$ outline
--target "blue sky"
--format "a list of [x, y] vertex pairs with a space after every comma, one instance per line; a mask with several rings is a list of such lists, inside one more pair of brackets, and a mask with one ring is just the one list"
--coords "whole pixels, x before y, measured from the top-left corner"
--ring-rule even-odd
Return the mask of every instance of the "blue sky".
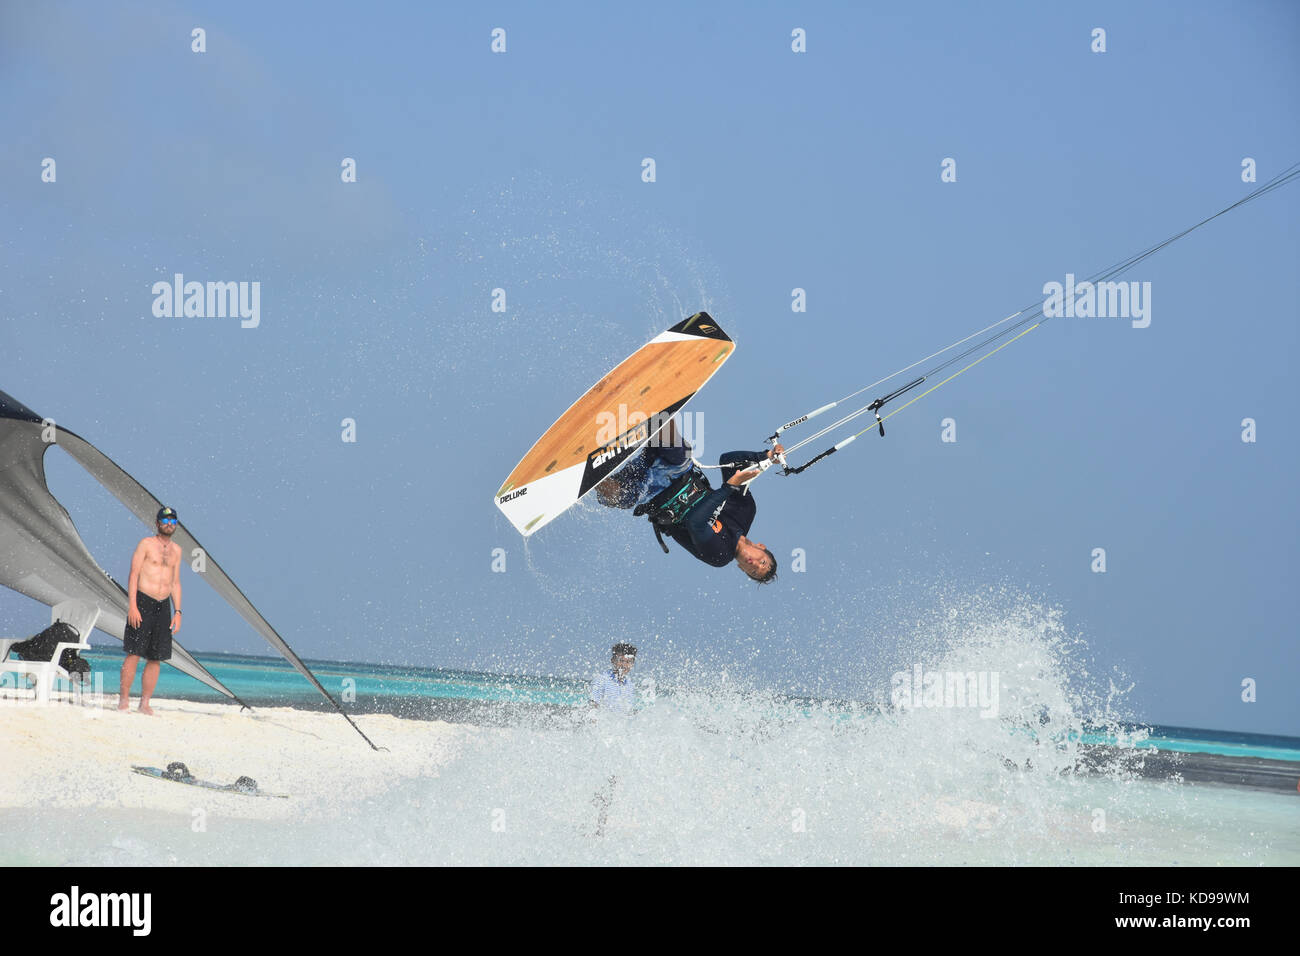
[[[922, 654], [931, 619], [973, 602], [1055, 608], [1088, 648], [1088, 677], [1129, 685], [1132, 716], [1157, 722], [1278, 733], [1296, 733], [1297, 448], [1284, 431], [1295, 407], [1297, 197], [1292, 186], [1216, 221], [1126, 275], [1153, 284], [1150, 328], [1111, 318], [1056, 320], [896, 417], [884, 442], [870, 435], [802, 477], [761, 479], [754, 535], [783, 559], [777, 584], [760, 590], [678, 553], [663, 557], [644, 523], [584, 506], [524, 544], [490, 503], [504, 475], [565, 406], [626, 354], [684, 315], [705, 307], [739, 343], [734, 357], [698, 400], [706, 455], [757, 445], [775, 427], [1041, 298], [1043, 283], [1092, 272], [1168, 236], [1244, 195], [1243, 157], [1267, 180], [1299, 158], [1300, 8], [1288, 3], [869, 5], [746, 4], [385, 6], [378, 11], [327, 5], [8, 5], [0, 14], [1, 197], [0, 388], [91, 440], [168, 503], [304, 657], [581, 674], [624, 637], [677, 668], [724, 669], [762, 687], [870, 699]], [[50, 482], [103, 565], [123, 581], [140, 527], [65, 458], [49, 455]], [[261, 282], [262, 321], [153, 317], [151, 286], [179, 271], [191, 279]], [[183, 641], [196, 650], [263, 651], [257, 637], [191, 576]], [[22, 634], [42, 623], [33, 601], [0, 594], [0, 629]], [[340, 182], [342, 158], [357, 159], [358, 182]], [[206, 29], [207, 53], [190, 52], [192, 28]], [[792, 29], [807, 30], [807, 53], [790, 51]], [[1255, 704], [1239, 699], [1245, 677], [1259, 681]], [[791, 312], [793, 288], [807, 290], [808, 312]], [[956, 159], [957, 182], [939, 181], [944, 157]], [[1244, 417], [1258, 421], [1257, 442], [1240, 441]], [[57, 182], [40, 182], [43, 158], [56, 159]], [[342, 419], [357, 420], [357, 442], [340, 441]], [[1090, 571], [1095, 547], [1107, 549], [1107, 573]], [[958, 441], [940, 442], [942, 419], [956, 420]], [[1090, 52], [1093, 28], [1106, 29], [1106, 53]], [[507, 312], [490, 311], [492, 289], [506, 289]], [[494, 27], [506, 30], [506, 53], [489, 50]], [[655, 158], [657, 181], [641, 182], [642, 158]], [[491, 572], [493, 548], [505, 548], [507, 572]], [[807, 572], [790, 571], [792, 549], [805, 551]]]

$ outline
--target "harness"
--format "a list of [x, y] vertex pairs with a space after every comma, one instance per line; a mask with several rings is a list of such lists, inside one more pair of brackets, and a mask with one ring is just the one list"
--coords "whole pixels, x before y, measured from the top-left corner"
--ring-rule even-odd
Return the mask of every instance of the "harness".
[[634, 516], [646, 516], [652, 525], [657, 541], [665, 554], [670, 552], [662, 537], [662, 530], [682, 523], [696, 504], [713, 490], [704, 474], [696, 468], [692, 469], [675, 480], [672, 484], [650, 501], [637, 506], [633, 511]]

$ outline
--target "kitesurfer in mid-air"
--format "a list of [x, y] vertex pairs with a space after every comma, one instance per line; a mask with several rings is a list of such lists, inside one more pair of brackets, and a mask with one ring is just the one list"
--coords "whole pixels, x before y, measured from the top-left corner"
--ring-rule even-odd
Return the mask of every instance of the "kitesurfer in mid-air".
[[785, 451], [779, 444], [767, 452], [732, 451], [720, 456], [723, 486], [714, 490], [703, 473], [694, 465], [689, 444], [680, 436], [675, 420], [671, 420], [626, 466], [596, 486], [597, 499], [604, 505], [624, 509], [649, 517], [661, 546], [667, 551], [662, 539], [664, 533], [700, 560], [718, 568], [734, 560], [746, 575], [760, 583], [768, 583], [776, 577], [778, 563], [768, 547], [747, 537], [756, 514], [756, 504], [744, 484], [759, 474], [757, 463]]

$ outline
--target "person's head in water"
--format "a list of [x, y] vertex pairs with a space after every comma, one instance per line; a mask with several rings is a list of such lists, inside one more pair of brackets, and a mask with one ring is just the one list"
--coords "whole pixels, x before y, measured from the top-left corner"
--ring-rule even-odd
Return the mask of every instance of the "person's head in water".
[[177, 514], [174, 509], [167, 507], [163, 507], [157, 512], [156, 521], [158, 532], [164, 536], [169, 537], [175, 533], [178, 521]]
[[745, 574], [758, 583], [765, 584], [775, 579], [777, 572], [777, 563], [775, 557], [765, 545], [751, 541], [742, 535], [737, 543], [735, 554], [737, 564]]
[[620, 678], [624, 677], [634, 664], [637, 648], [631, 644], [620, 643], [614, 645], [611, 652], [611, 663], [615, 671]]

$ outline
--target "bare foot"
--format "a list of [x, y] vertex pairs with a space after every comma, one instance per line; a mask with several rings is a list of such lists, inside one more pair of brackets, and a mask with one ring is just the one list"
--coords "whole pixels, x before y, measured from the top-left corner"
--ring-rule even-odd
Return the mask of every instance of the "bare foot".
[[118, 705], [117, 710], [121, 711], [125, 711], [129, 710], [129, 699], [120, 696]]
[[154, 715], [154, 711], [147, 703], [141, 702], [139, 707], [139, 711], [144, 714], [152, 716]]
[[600, 482], [596, 487], [596, 493], [598, 501], [603, 505], [614, 507], [619, 489], [618, 484], [612, 478], [608, 478]]
[[623, 503], [624, 490], [620, 482], [612, 476], [599, 483], [596, 487], [597, 500], [604, 506], [626, 510], [633, 508], [631, 504]]

